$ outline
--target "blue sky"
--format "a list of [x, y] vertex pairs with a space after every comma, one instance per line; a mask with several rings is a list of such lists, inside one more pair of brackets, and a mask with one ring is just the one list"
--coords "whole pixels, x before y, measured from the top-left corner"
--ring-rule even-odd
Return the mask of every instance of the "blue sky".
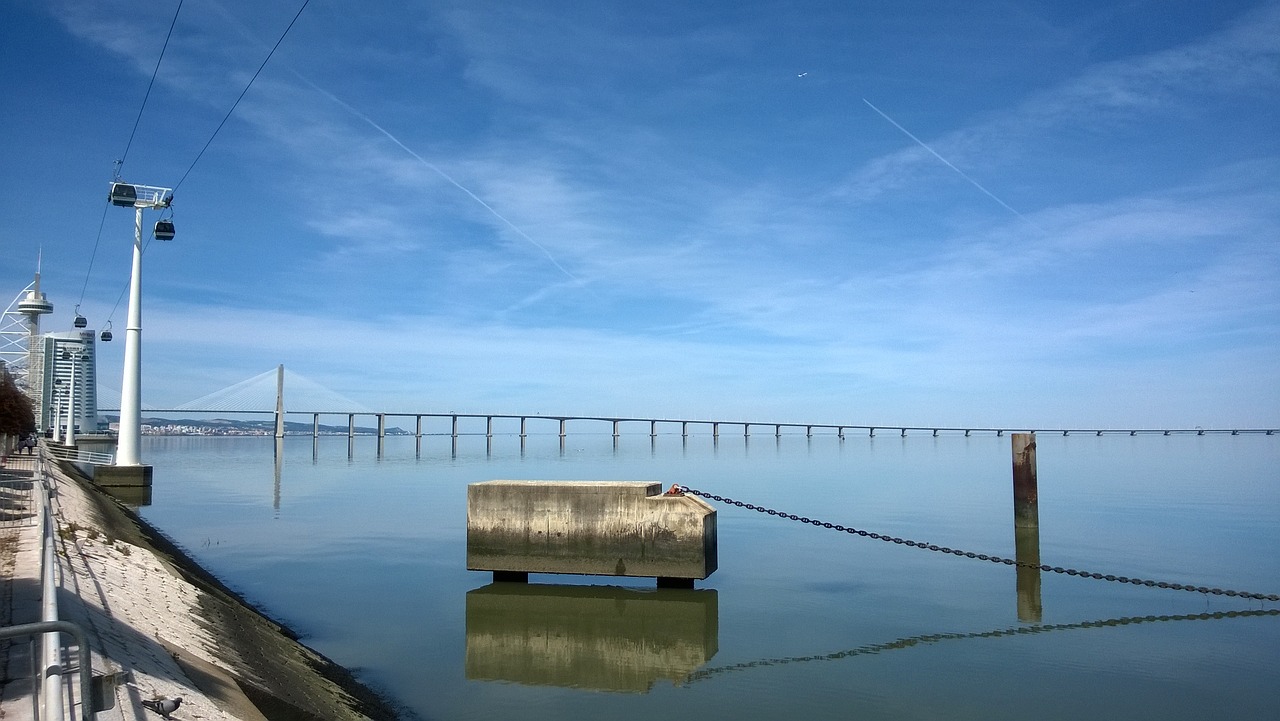
[[[595, 414], [864, 424], [1209, 427], [1280, 426], [1280, 2], [932, 2], [346, 2], [313, 0], [198, 163], [192, 163], [301, 4], [192, 0], [183, 6], [121, 174], [130, 183], [175, 187], [175, 241], [149, 245], [144, 262], [144, 404], [174, 406], [274, 368], [278, 363], [376, 410]], [[42, 248], [44, 289], [57, 308], [43, 328], [69, 330], [74, 309], [123, 340], [133, 213], [104, 203], [114, 164], [124, 151], [178, 3], [1, 0], [2, 140], [10, 192], [0, 194], [0, 279], [6, 302], [29, 282]], [[102, 385], [118, 388], [123, 341], [100, 346]]]

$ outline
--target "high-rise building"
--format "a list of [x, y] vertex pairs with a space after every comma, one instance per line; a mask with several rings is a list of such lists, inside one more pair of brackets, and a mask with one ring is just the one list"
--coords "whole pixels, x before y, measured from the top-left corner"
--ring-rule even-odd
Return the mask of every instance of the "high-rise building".
[[95, 332], [90, 330], [46, 334], [41, 337], [41, 397], [39, 408], [38, 426], [41, 432], [56, 428], [65, 429], [69, 405], [74, 400], [73, 413], [76, 433], [95, 433], [105, 429], [105, 423], [99, 422], [96, 394], [96, 353]]

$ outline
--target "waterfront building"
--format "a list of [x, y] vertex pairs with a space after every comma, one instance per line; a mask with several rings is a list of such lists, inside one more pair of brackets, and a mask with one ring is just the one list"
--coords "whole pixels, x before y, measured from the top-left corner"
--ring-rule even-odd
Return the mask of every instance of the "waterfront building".
[[69, 401], [74, 397], [74, 420], [76, 433], [98, 433], [107, 427], [98, 418], [96, 392], [96, 333], [90, 329], [46, 334], [40, 338], [39, 360], [41, 392], [37, 425], [41, 433], [56, 428], [65, 429]]

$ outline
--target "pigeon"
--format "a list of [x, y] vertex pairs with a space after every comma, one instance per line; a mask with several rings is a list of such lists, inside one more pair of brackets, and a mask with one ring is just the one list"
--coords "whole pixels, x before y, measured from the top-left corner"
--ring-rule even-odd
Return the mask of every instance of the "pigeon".
[[182, 697], [176, 697], [172, 699], [148, 700], [142, 700], [142, 705], [149, 709], [158, 713], [165, 719], [170, 718], [170, 714], [177, 710], [182, 702]]

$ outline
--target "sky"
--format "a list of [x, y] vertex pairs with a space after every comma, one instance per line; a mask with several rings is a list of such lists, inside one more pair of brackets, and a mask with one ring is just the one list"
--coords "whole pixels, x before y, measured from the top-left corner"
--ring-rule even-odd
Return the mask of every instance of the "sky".
[[1280, 2], [1044, 1], [946, 3], [929, 0], [810, 2], [309, 1], [291, 2], [192, 0], [139, 4], [120, 0], [0, 0], [0, 150], [11, 190], [0, 194], [0, 297], [7, 305], [42, 267], [42, 289], [56, 307], [41, 329], [70, 330], [77, 308], [93, 329], [111, 325], [116, 341], [99, 345], [100, 388], [120, 388], [134, 214], [105, 202], [117, 159], [124, 182], [173, 188], [174, 241], [149, 241], [143, 259], [143, 404], [171, 408], [281, 365], [370, 409], [390, 412], [528, 413], [821, 423], [1037, 427], [1280, 427]]

